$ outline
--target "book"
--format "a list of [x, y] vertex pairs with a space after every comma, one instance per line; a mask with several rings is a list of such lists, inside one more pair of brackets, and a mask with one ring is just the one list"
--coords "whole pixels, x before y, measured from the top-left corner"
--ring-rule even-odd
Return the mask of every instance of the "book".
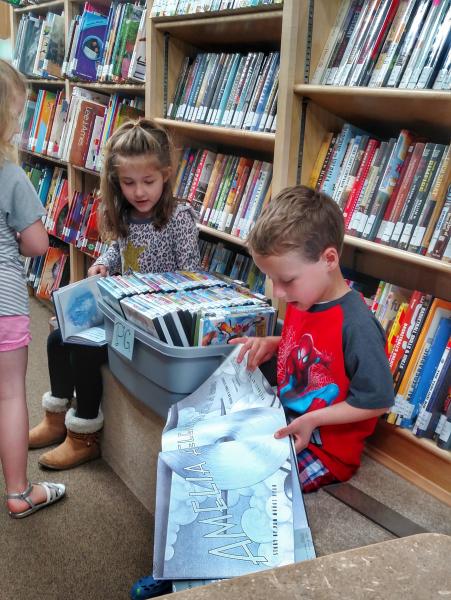
[[289, 438], [276, 440], [273, 433], [287, 423], [281, 403], [260, 371], [251, 372], [246, 369], [246, 359], [240, 365], [236, 361], [238, 347], [195, 392], [170, 407], [162, 438], [162, 449], [158, 457], [153, 576], [157, 579], [200, 579], [227, 578], [313, 558], [315, 553], [302, 498], [293, 448]]
[[97, 346], [106, 345], [105, 330], [103, 326], [103, 315], [98, 306], [100, 294], [97, 283], [101, 276], [93, 276], [52, 291], [52, 298], [63, 342]]

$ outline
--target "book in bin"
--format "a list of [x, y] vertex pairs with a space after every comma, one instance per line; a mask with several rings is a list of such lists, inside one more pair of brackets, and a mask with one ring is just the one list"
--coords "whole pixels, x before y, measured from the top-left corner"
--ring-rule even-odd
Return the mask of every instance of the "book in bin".
[[157, 579], [183, 580], [228, 578], [313, 558], [315, 553], [302, 497], [293, 445], [289, 438], [275, 439], [274, 432], [287, 424], [280, 401], [259, 369], [253, 372], [246, 369], [246, 359], [239, 365], [236, 360], [239, 352], [238, 346], [218, 368], [196, 391], [170, 407], [162, 438], [162, 450], [158, 457], [154, 560], [153, 576]]
[[100, 296], [97, 284], [100, 274], [71, 284], [54, 291], [52, 297], [59, 327], [63, 342], [95, 346], [100, 346], [106, 344], [103, 313], [99, 309], [98, 303]]

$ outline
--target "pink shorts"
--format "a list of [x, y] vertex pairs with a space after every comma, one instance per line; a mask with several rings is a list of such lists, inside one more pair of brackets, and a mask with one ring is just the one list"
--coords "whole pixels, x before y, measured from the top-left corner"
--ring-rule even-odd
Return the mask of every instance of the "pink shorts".
[[12, 351], [27, 346], [31, 340], [31, 336], [29, 327], [30, 321], [29, 317], [24, 315], [18, 316], [0, 316], [0, 351]]

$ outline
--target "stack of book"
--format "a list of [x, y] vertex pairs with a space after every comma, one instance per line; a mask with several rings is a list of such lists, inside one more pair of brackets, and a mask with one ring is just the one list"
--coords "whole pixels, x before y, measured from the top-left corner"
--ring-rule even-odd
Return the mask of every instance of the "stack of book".
[[174, 186], [174, 194], [177, 198], [190, 203], [199, 215], [201, 224], [245, 239], [258, 216], [270, 199], [271, 192], [272, 164], [264, 161], [219, 153], [204, 149], [185, 148], [181, 159]]
[[411, 430], [416, 436], [435, 439], [439, 447], [451, 449], [451, 359], [450, 355], [451, 343], [451, 303], [417, 290], [411, 291], [384, 281], [378, 281], [370, 277], [362, 278], [359, 274], [357, 281], [347, 279], [350, 286], [363, 294], [369, 307], [378, 321], [386, 332], [386, 351], [393, 377], [395, 393], [395, 403], [387, 417], [388, 422]]
[[74, 190], [70, 203], [70, 207], [63, 222], [62, 227], [61, 239], [66, 242], [72, 244], [85, 253], [95, 258], [106, 252], [108, 245], [100, 240], [97, 218], [97, 212], [99, 201], [98, 195], [94, 192], [86, 192], [84, 193]]
[[68, 108], [68, 104], [65, 98], [65, 92], [62, 90], [55, 92], [43, 89], [39, 89], [36, 93], [33, 89], [29, 91], [22, 117], [20, 128], [20, 137], [19, 146], [21, 149], [44, 155], [51, 157], [58, 158], [62, 132]]
[[278, 92], [278, 80], [280, 57], [279, 52], [250, 52], [246, 54], [236, 53], [211, 53], [200, 53], [193, 58], [186, 56], [181, 69], [172, 101], [168, 107], [167, 114], [168, 118], [204, 124], [263, 132], [273, 132], [276, 128], [276, 115]]
[[65, 48], [64, 27], [64, 14], [56, 14], [49, 11], [45, 17], [32, 14], [24, 14], [19, 22], [12, 64], [21, 72], [28, 77], [34, 77], [54, 79], [59, 79], [63, 77], [62, 69]]
[[201, 268], [214, 273], [224, 274], [233, 280], [242, 281], [251, 291], [263, 294], [265, 287], [265, 275], [256, 267], [249, 255], [246, 255], [226, 247], [223, 243], [219, 242], [220, 243], [199, 239], [201, 262]]
[[109, 11], [103, 11], [97, 6], [86, 3], [82, 14], [75, 17], [72, 21], [70, 27], [68, 48], [64, 60], [62, 72], [69, 78], [90, 81], [97, 81], [118, 83], [130, 81], [143, 83], [145, 79], [145, 36], [146, 8], [144, 4], [126, 2], [122, 4], [116, 0], [110, 4]]
[[432, 88], [438, 90], [449, 90], [451, 86], [451, 3], [447, 0], [343, 0], [334, 26], [324, 49], [311, 83], [323, 85], [385, 87], [416, 89]]
[[233, 338], [244, 336], [260, 336], [273, 335], [277, 314], [266, 298], [260, 294], [256, 294], [230, 280], [226, 281], [206, 272], [193, 272], [156, 273], [146, 274], [134, 273], [130, 275], [107, 277], [97, 282], [104, 301], [129, 321], [171, 346], [203, 346], [228, 343]]
[[283, 0], [154, 0], [151, 13], [152, 17], [170, 16], [217, 11], [235, 9], [273, 4], [281, 4]]
[[27, 283], [35, 292], [37, 297], [50, 301], [52, 292], [62, 286], [67, 284], [69, 280], [69, 259], [67, 247], [51, 237], [50, 242], [50, 246], [44, 255], [37, 257], [28, 257], [25, 261], [25, 274]]
[[410, 131], [402, 130], [397, 138], [382, 142], [367, 133], [349, 124], [345, 124], [339, 134], [330, 133], [326, 134], [310, 178], [310, 186], [333, 197], [343, 211], [347, 233], [368, 240], [451, 262], [449, 242], [450, 229], [451, 175], [451, 156], [450, 145], [420, 142]]
[[[108, 138], [124, 121], [144, 115], [144, 100], [140, 97], [130, 97], [114, 94], [110, 96], [75, 86], [68, 104], [62, 96], [43, 90], [39, 91], [38, 100], [34, 104], [32, 98], [28, 100], [26, 107], [26, 115], [33, 113], [33, 117], [25, 116], [21, 134], [23, 140], [28, 140], [27, 149], [42, 153], [93, 171], [100, 171], [102, 160], [102, 150]], [[45, 141], [48, 137], [49, 142], [46, 148]], [[40, 139], [45, 139], [41, 148]]]

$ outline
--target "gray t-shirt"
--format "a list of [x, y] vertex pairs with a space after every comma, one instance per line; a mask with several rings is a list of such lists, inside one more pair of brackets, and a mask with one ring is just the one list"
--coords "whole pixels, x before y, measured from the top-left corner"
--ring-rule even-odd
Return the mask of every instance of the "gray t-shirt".
[[19, 166], [6, 161], [0, 168], [0, 316], [28, 315], [28, 298], [22, 258], [19, 252], [19, 245], [15, 234], [22, 231], [37, 221], [45, 212], [33, 186], [23, 170]]

